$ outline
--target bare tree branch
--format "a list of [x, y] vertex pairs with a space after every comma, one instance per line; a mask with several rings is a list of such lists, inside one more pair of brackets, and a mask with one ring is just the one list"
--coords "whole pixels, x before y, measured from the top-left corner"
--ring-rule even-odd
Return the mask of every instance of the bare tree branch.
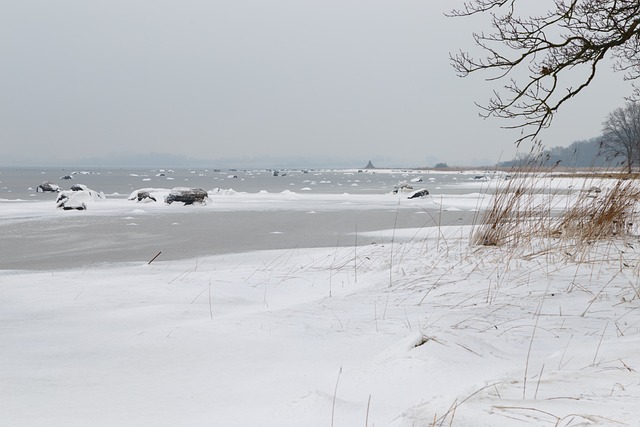
[[506, 128], [522, 129], [522, 135], [516, 142], [536, 138], [540, 131], [551, 124], [554, 115], [564, 104], [591, 84], [602, 61], [609, 57], [615, 61], [614, 69], [623, 72], [626, 80], [637, 80], [640, 76], [640, 0], [553, 0], [551, 9], [538, 16], [521, 16], [518, 12], [523, 0], [474, 0], [465, 2], [462, 8], [450, 12], [448, 16], [459, 17], [485, 14], [489, 16], [492, 29], [490, 33], [473, 33], [473, 40], [483, 55], [477, 58], [464, 51], [449, 56], [456, 73], [464, 77], [477, 72], [486, 72], [488, 81], [502, 80], [506, 82], [501, 91], [494, 91], [494, 95], [482, 108], [481, 116], [511, 119], [514, 123]]

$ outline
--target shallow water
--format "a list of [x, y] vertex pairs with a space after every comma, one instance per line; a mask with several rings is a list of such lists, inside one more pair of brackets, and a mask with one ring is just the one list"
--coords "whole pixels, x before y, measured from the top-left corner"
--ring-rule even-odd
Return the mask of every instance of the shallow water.
[[[47, 194], [36, 192], [36, 188], [43, 182], [49, 181], [57, 185], [62, 189], [68, 189], [74, 184], [82, 184], [113, 197], [127, 197], [136, 189], [151, 187], [160, 188], [187, 187], [201, 188], [207, 190], [218, 188], [253, 193], [264, 191], [276, 193], [287, 190], [295, 192], [307, 192], [329, 194], [377, 194], [391, 192], [399, 182], [409, 182], [413, 179], [421, 178], [424, 182], [410, 183], [416, 188], [426, 188], [433, 194], [443, 194], [460, 193], [459, 182], [473, 182], [478, 173], [447, 173], [409, 170], [377, 171], [337, 170], [308, 171], [304, 170], [280, 171], [278, 176], [273, 176], [273, 171], [263, 170], [252, 171], [201, 169], [117, 169], [97, 168], [84, 170], [76, 169], [0, 168], [0, 199], [14, 200], [19, 199], [27, 200], [47, 197]], [[68, 180], [60, 178], [67, 175], [73, 178]]]

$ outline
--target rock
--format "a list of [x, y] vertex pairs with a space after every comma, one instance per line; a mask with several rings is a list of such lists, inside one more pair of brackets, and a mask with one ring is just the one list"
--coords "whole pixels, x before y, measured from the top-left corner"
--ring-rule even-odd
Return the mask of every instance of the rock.
[[73, 176], [71, 175], [65, 175], [58, 178], [61, 180], [69, 180], [73, 179]]
[[93, 190], [82, 184], [75, 184], [71, 186], [71, 191], [76, 192], [78, 192], [83, 191], [88, 193], [91, 200], [94, 201], [106, 199], [106, 198], [103, 192], [100, 192]]
[[429, 195], [429, 194], [428, 190], [423, 188], [424, 189], [417, 190], [408, 195], [407, 199], [412, 199], [425, 197]]
[[204, 204], [208, 198], [208, 192], [202, 189], [191, 188], [177, 187], [172, 189], [168, 196], [165, 199], [165, 203], [170, 204], [174, 202], [182, 202], [186, 205], [190, 205], [196, 203]]
[[134, 197], [130, 197], [129, 199], [131, 200], [135, 198], [138, 202], [145, 201], [157, 201], [156, 198], [151, 195], [150, 194], [148, 190], [138, 190]]
[[102, 200], [106, 198], [102, 192], [97, 192], [81, 184], [75, 184], [71, 190], [65, 190], [60, 192], [57, 197], [56, 200], [57, 207], [66, 210], [86, 210], [89, 203], [94, 201]]
[[59, 192], [60, 190], [59, 186], [49, 181], [45, 181], [36, 188], [36, 192]]
[[413, 188], [410, 184], [405, 181], [398, 183], [398, 185], [394, 186], [393, 194], [397, 194], [399, 192], [406, 192], [411, 191], [414, 189]]
[[88, 192], [82, 191], [62, 191], [58, 196], [56, 200], [57, 207], [66, 210], [86, 210], [87, 206], [87, 202], [90, 200], [90, 196]]
[[86, 210], [86, 204], [84, 203], [79, 204], [81, 205], [73, 206], [67, 205], [65, 204], [61, 206], [57, 206], [60, 207], [64, 210]]
[[154, 202], [164, 200], [171, 191], [170, 189], [162, 188], [156, 188], [146, 187], [139, 189], [135, 190], [129, 195], [128, 200], [140, 202]]
[[73, 191], [89, 191], [89, 188], [86, 186], [82, 184], [73, 184], [70, 189]]

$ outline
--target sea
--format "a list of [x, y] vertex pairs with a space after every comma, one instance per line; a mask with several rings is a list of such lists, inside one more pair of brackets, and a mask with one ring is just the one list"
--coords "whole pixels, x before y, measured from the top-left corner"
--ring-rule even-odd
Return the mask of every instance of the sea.
[[[43, 270], [85, 267], [102, 263], [143, 262], [154, 258], [165, 261], [251, 251], [378, 244], [385, 244], [384, 239], [375, 236], [375, 231], [399, 228], [417, 228], [436, 225], [470, 224], [477, 219], [477, 211], [444, 211], [436, 202], [400, 208], [393, 197], [385, 197], [400, 186], [409, 185], [416, 189], [427, 188], [433, 201], [448, 195], [463, 195], [478, 191], [478, 182], [489, 178], [487, 171], [441, 172], [405, 169], [373, 170], [306, 170], [263, 170], [188, 168], [16, 168], [0, 167], [0, 269]], [[223, 191], [247, 195], [276, 194], [312, 195], [311, 208], [305, 209], [285, 198], [270, 209], [249, 209], [242, 207], [221, 209], [209, 208], [188, 207], [149, 212], [128, 199], [132, 192], [144, 188], [172, 188], [177, 187], [201, 188], [210, 192]], [[107, 200], [120, 202], [124, 209], [114, 215], [93, 215], [89, 212], [54, 213], [57, 193], [42, 193], [37, 187], [44, 182], [50, 182], [65, 190], [76, 184], [82, 184], [105, 195]], [[371, 199], [363, 196], [380, 197], [381, 203], [358, 202]], [[17, 205], [21, 210], [20, 215], [8, 214]]]

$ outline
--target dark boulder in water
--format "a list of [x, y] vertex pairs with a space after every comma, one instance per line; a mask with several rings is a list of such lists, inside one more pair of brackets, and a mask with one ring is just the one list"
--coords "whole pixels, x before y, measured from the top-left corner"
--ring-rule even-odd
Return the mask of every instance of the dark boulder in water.
[[60, 190], [59, 186], [49, 181], [45, 181], [37, 187], [36, 192], [59, 192]]
[[190, 188], [184, 188], [178, 187], [172, 189], [169, 195], [165, 198], [165, 202], [168, 204], [175, 202], [181, 202], [185, 205], [191, 205], [195, 203], [204, 204], [208, 197], [208, 192], [202, 189]]
[[417, 190], [408, 195], [408, 199], [420, 198], [425, 197], [429, 195], [429, 193], [427, 189], [419, 189], [421, 190]]

